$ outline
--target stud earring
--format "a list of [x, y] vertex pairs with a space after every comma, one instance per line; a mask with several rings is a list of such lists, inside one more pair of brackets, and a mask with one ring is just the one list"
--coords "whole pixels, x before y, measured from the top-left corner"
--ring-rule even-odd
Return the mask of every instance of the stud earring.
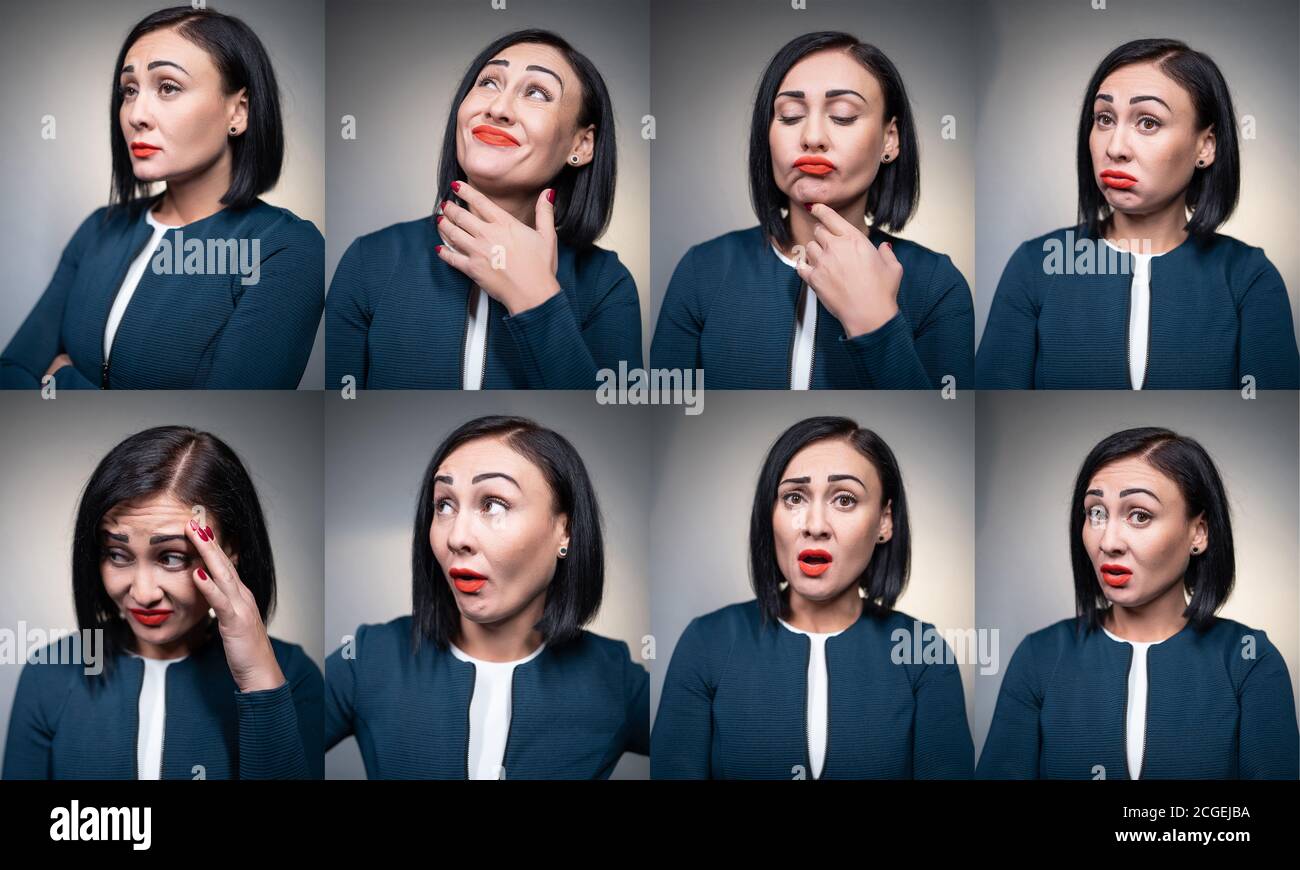
[[887, 163], [891, 161], [892, 159], [890, 155], [889, 154], [885, 154], [882, 159], [883, 159], [883, 162]]
[[1205, 161], [1203, 160], [1199, 160], [1198, 158], [1197, 165], [1199, 167], [1204, 167], [1205, 165]]
[[865, 600], [867, 596], [864, 588], [860, 586], [858, 588], [858, 593], [859, 597]]
[[559, 557], [562, 558], [566, 557], [568, 552], [568, 546], [561, 546], [559, 549]]
[[879, 540], [880, 542], [884, 542], [885, 541], [885, 537], [882, 533], [882, 535], [880, 535]]
[[1195, 554], [1199, 553], [1199, 548], [1194, 546], [1191, 550], [1192, 553]]
[[233, 134], [237, 133], [237, 128], [233, 126], [230, 129], [230, 133]]
[[579, 162], [580, 158], [577, 154], [570, 155], [569, 162], [576, 166]]
[[780, 591], [784, 592], [789, 586], [789, 582], [784, 580], [780, 582], [778, 587]]

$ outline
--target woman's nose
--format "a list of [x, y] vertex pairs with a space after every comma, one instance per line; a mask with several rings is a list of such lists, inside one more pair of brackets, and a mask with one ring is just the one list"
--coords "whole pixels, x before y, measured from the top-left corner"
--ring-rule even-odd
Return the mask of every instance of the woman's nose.
[[825, 150], [827, 145], [825, 133], [825, 126], [822, 121], [815, 113], [809, 112], [804, 122], [801, 133], [801, 146], [806, 151], [816, 151]]
[[499, 122], [506, 124], [512, 123], [512, 98], [506, 90], [500, 90], [488, 105], [487, 110], [490, 117]]
[[133, 577], [130, 591], [133, 602], [146, 607], [151, 606], [159, 602], [162, 597], [162, 587], [153, 579], [150, 567], [138, 566]]

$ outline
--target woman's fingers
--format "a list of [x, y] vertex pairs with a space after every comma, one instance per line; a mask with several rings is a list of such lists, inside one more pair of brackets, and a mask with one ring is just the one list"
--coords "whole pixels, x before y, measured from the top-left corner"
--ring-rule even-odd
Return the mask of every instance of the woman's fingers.
[[452, 183], [452, 191], [466, 202], [475, 217], [491, 221], [499, 220], [503, 216], [514, 218], [484, 194], [475, 189], [465, 181], [456, 181]]
[[440, 230], [449, 223], [460, 229], [469, 236], [477, 238], [483, 236], [486, 231], [486, 225], [484, 221], [467, 209], [447, 200], [442, 203], [441, 208], [442, 219], [438, 224]]
[[476, 248], [476, 239], [467, 232], [452, 219], [444, 215], [436, 217], [438, 231], [444, 241], [451, 245], [459, 251], [468, 254]]
[[809, 212], [827, 231], [836, 236], [847, 236], [851, 233], [861, 232], [843, 218], [838, 212], [823, 203], [814, 203]]

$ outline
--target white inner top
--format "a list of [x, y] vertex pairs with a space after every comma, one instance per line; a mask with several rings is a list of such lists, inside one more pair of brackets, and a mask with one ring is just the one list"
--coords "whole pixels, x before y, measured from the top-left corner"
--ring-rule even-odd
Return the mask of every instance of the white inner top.
[[[798, 303], [791, 366], [791, 389], [806, 390], [810, 388], [811, 371], [818, 310], [818, 301], [815, 291], [805, 282], [801, 289]], [[792, 268], [796, 267], [796, 262], [787, 257], [773, 243], [772, 248], [781, 261]]]
[[781, 618], [779, 623], [790, 631], [808, 636], [810, 640], [810, 652], [807, 677], [807, 712], [808, 750], [814, 779], [819, 778], [823, 766], [828, 734], [828, 683], [825, 653], [826, 639], [840, 634], [845, 630], [827, 633], [815, 633], [796, 628]]
[[[1131, 382], [1134, 389], [1139, 390], [1143, 387], [1148, 350], [1150, 303], [1150, 262], [1153, 257], [1164, 255], [1128, 251], [1134, 256], [1134, 272], [1131, 288], [1130, 314], [1128, 327], [1129, 341], [1129, 363]], [[1124, 251], [1108, 240], [1102, 239], [1112, 248], [1118, 251]]]
[[463, 390], [480, 390], [481, 385], [486, 347], [486, 336], [489, 307], [489, 296], [477, 285], [471, 285], [468, 308], [468, 314], [463, 362], [464, 367]]
[[164, 233], [177, 227], [158, 222], [154, 217], [151, 210], [146, 210], [145, 219], [153, 229], [151, 237], [132, 262], [114, 299], [106, 324], [103, 343], [103, 354], [105, 362], [109, 360], [113, 339], [124, 313], [149, 262], [157, 248]]
[[1113, 640], [1132, 645], [1133, 652], [1127, 683], [1128, 698], [1126, 722], [1126, 750], [1130, 779], [1136, 779], [1140, 773], [1145, 743], [1145, 724], [1148, 688], [1147, 675], [1147, 653], [1150, 647], [1164, 641], [1139, 642], [1117, 637], [1103, 626], [1103, 630]]
[[545, 643], [525, 658], [504, 662], [490, 662], [471, 656], [452, 643], [449, 648], [458, 659], [474, 664], [476, 673], [469, 714], [470, 722], [468, 768], [470, 780], [494, 780], [506, 778], [502, 762], [508, 736], [511, 713], [511, 695], [513, 672], [517, 666], [533, 659], [545, 649]]
[[156, 659], [141, 656], [131, 651], [132, 656], [142, 659], [144, 666], [144, 677], [138, 701], [137, 773], [140, 780], [160, 780], [165, 720], [165, 676], [168, 666], [183, 660], [186, 656], [173, 659]]

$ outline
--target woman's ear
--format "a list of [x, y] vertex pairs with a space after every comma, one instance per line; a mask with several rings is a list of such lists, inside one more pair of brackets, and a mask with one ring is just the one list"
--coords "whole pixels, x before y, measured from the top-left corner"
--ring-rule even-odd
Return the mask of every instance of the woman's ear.
[[[568, 163], [572, 166], [583, 166], [592, 161], [594, 153], [594, 145], [595, 125], [589, 125], [575, 136], [574, 145], [570, 150], [570, 154], [576, 154], [580, 158], [577, 163]], [[566, 163], [568, 159], [566, 155]]]
[[878, 543], [886, 542], [892, 538], [892, 498], [886, 504], [881, 516], [878, 538]]

